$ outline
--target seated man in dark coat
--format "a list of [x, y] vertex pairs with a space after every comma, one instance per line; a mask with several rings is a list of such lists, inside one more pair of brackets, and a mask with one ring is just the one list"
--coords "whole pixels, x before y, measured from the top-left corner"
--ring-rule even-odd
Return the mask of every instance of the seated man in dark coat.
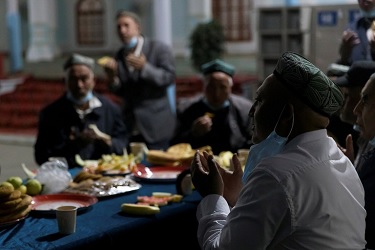
[[250, 122], [248, 113], [253, 103], [248, 99], [231, 93], [233, 83], [234, 67], [220, 60], [214, 60], [202, 65], [202, 72], [204, 75], [204, 95], [187, 106], [185, 110], [178, 110], [178, 128], [173, 139], [171, 144], [182, 143], [190, 143], [193, 149], [209, 145], [212, 149], [213, 153], [217, 155], [221, 152], [226, 151], [230, 151], [234, 153], [241, 148], [250, 148], [251, 142]]
[[361, 179], [365, 193], [365, 208], [367, 213], [366, 218], [366, 227], [365, 238], [367, 242], [366, 249], [375, 249], [375, 93], [375, 73], [373, 73], [368, 80], [361, 91], [361, 97], [354, 109], [354, 113], [356, 116], [356, 123], [358, 126], [360, 133], [360, 137], [368, 141], [369, 147], [367, 148], [367, 152], [360, 155], [362, 165], [357, 169], [360, 180]]
[[93, 59], [77, 54], [73, 54], [64, 65], [66, 85], [66, 91], [62, 96], [52, 103], [43, 108], [39, 116], [38, 134], [34, 148], [34, 153], [35, 159], [38, 164], [42, 164], [47, 161], [51, 157], [65, 157], [70, 168], [76, 166], [75, 155], [78, 153], [83, 160], [92, 159], [99, 159], [104, 154], [123, 154], [123, 149], [127, 147], [128, 143], [128, 138], [120, 107], [105, 97], [93, 92], [95, 84], [94, 71], [93, 71], [95, 63]]

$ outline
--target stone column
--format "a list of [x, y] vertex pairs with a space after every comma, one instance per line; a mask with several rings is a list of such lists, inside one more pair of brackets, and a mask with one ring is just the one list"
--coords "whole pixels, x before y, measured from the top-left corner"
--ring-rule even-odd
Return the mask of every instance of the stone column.
[[28, 7], [29, 29], [29, 46], [27, 52], [26, 59], [31, 62], [46, 61], [50, 61], [54, 59], [60, 52], [56, 43], [56, 11], [55, 0], [28, 0]]
[[162, 41], [170, 45], [172, 45], [172, 34], [171, 13], [171, 4], [170, 0], [155, 0], [153, 1], [154, 19], [154, 35], [155, 39]]
[[18, 10], [18, 0], [7, 0], [7, 11], [6, 20], [8, 32], [8, 39], [10, 55], [9, 56], [10, 60], [9, 61], [9, 69], [10, 73], [14, 73], [20, 71], [23, 67], [22, 48], [21, 27], [21, 23], [20, 16]]
[[191, 29], [195, 28], [197, 24], [204, 22], [208, 22], [211, 21], [212, 17], [212, 5], [211, 0], [189, 0], [188, 5], [189, 10], [188, 11]]
[[[172, 34], [171, 11], [171, 4], [170, 0], [154, 0], [153, 3], [154, 33], [154, 39], [164, 42], [172, 47], [173, 46], [172, 39]], [[176, 85], [172, 83], [167, 89], [168, 98], [170, 103], [171, 110], [176, 114], [176, 97], [175, 93], [176, 89]]]

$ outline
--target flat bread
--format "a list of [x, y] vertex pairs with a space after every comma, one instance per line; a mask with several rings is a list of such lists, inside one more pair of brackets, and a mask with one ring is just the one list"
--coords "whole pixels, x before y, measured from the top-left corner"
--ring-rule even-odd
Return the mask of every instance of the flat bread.
[[147, 159], [155, 160], [159, 160], [172, 162], [177, 161], [183, 161], [189, 159], [191, 159], [194, 155], [195, 151], [192, 151], [188, 153], [184, 154], [177, 154], [169, 152], [167, 152], [159, 150], [149, 150], [148, 154], [147, 155]]
[[32, 203], [32, 197], [26, 194], [23, 194], [20, 199], [14, 200], [18, 202], [16, 203], [14, 203], [12, 207], [5, 208], [1, 208], [0, 211], [0, 215], [3, 216], [19, 211], [23, 210]]
[[210, 146], [206, 146], [196, 149], [192, 149], [191, 145], [187, 143], [180, 143], [170, 146], [166, 151], [158, 150], [149, 150], [146, 157], [148, 162], [155, 165], [165, 165], [174, 166], [182, 164], [189, 164], [193, 158], [196, 150], [200, 150], [201, 152], [206, 151], [209, 153], [213, 153]]
[[171, 161], [160, 159], [151, 158], [147, 157], [147, 161], [152, 164], [154, 165], [167, 166], [176, 166], [180, 165], [180, 161]]
[[31, 204], [27, 206], [22, 208], [23, 209], [13, 211], [8, 214], [0, 216], [0, 223], [3, 223], [16, 220], [25, 216], [30, 212], [32, 208]]
[[21, 197], [22, 194], [20, 190], [14, 190], [14, 191], [7, 195], [0, 198], [0, 205], [3, 202], [16, 199]]
[[22, 198], [18, 198], [16, 199], [5, 201], [0, 203], [0, 210], [4, 210], [11, 209], [15, 208], [22, 200]]
[[190, 154], [194, 151], [189, 143], [178, 143], [180, 144], [176, 144], [169, 147], [166, 152], [172, 154], [176, 155], [178, 157], [182, 157], [188, 155], [192, 155]]
[[90, 124], [88, 127], [93, 130], [96, 135], [102, 138], [109, 140], [111, 140], [111, 136], [110, 136], [107, 134], [106, 134], [99, 130], [96, 124]]
[[6, 197], [11, 194], [14, 190], [14, 189], [13, 185], [0, 185], [0, 198]]
[[102, 66], [106, 66], [106, 65], [109, 61], [111, 58], [112, 57], [104, 56], [102, 57], [97, 60], [97, 64], [98, 64]]

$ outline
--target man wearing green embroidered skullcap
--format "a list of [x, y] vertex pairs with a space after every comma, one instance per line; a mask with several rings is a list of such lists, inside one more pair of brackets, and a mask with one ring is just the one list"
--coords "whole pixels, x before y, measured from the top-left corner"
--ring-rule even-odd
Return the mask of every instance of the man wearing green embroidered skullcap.
[[350, 160], [342, 153], [333, 139], [327, 135], [326, 128], [329, 122], [329, 116], [341, 108], [343, 97], [338, 87], [319, 69], [305, 58], [293, 52], [286, 52], [280, 56], [273, 73], [268, 76], [257, 90], [255, 102], [249, 113], [253, 121], [252, 127], [254, 144], [250, 149], [247, 163], [243, 173], [237, 155], [232, 158], [233, 171], [224, 170], [214, 161], [214, 157], [204, 152], [196, 152], [190, 168], [194, 186], [203, 198], [197, 208], [198, 230], [198, 240], [201, 247], [207, 249], [319, 249], [355, 249], [360, 250], [365, 248], [365, 223], [364, 194], [362, 184]]
[[226, 74], [231, 77], [233, 77], [235, 70], [233, 66], [219, 59], [216, 59], [204, 64], [203, 64], [201, 68], [204, 75], [206, 75], [210, 74], [214, 72], [222, 72]]
[[228, 151], [235, 153], [240, 149], [244, 148], [248, 149], [251, 145], [250, 120], [248, 116], [248, 111], [251, 107], [253, 102], [247, 98], [232, 93], [233, 82], [232, 78], [235, 72], [235, 67], [219, 59], [215, 59], [202, 65], [201, 70], [204, 77], [203, 79], [204, 89], [203, 94], [186, 102], [185, 107], [179, 104], [178, 113], [178, 124], [172, 144], [183, 143], [188, 143], [194, 148], [198, 148], [206, 146], [210, 146], [214, 154], [219, 155], [221, 152]]

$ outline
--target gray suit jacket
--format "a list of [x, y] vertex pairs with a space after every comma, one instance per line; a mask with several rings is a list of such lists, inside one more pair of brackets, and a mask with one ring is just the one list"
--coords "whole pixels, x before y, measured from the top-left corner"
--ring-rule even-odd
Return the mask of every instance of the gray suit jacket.
[[167, 89], [175, 80], [175, 59], [171, 48], [167, 45], [158, 41], [153, 41], [145, 38], [142, 52], [145, 56], [147, 60], [145, 67], [140, 71], [129, 71], [124, 59], [128, 52], [123, 46], [116, 54], [116, 59], [118, 62], [118, 69], [120, 82], [120, 86], [113, 90], [116, 94], [123, 97], [125, 121], [128, 131], [132, 131], [136, 126], [147, 142], [152, 143], [171, 140], [176, 124], [176, 117], [171, 108], [167, 94]]

